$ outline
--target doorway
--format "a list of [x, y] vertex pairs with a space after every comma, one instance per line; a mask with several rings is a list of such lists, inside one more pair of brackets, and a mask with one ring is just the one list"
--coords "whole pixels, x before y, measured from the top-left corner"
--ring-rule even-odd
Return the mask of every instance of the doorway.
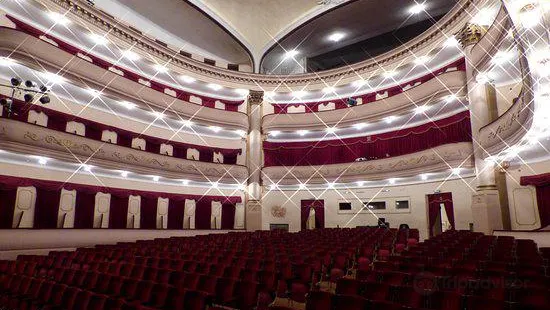
[[324, 200], [301, 200], [301, 230], [310, 229], [323, 228], [325, 227], [324, 210]]
[[428, 220], [429, 236], [431, 237], [436, 236], [448, 230], [455, 230], [454, 210], [452, 197], [452, 193], [448, 192], [449, 193], [439, 193], [435, 194], [427, 195], [428, 207]]

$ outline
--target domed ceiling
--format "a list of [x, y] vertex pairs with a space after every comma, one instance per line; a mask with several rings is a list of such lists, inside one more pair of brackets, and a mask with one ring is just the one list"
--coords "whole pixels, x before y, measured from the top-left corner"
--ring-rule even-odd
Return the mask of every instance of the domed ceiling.
[[[195, 53], [217, 61], [250, 66], [252, 72], [287, 74], [324, 70], [363, 60], [382, 53], [407, 41], [427, 29], [455, 5], [457, 0], [377, 0], [160, 0], [150, 1], [136, 0], [94, 0], [95, 6], [129, 24], [143, 32], [190, 53]], [[297, 50], [291, 62], [284, 62], [287, 51]], [[420, 4], [423, 8], [418, 12], [412, 13], [411, 8]], [[340, 37], [329, 37], [335, 34]]]

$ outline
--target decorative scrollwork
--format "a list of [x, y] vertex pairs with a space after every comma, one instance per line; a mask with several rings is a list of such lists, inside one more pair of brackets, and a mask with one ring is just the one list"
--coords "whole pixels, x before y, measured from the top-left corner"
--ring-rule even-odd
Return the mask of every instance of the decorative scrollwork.
[[273, 206], [271, 209], [271, 213], [273, 217], [278, 218], [285, 218], [287, 211], [285, 207], [281, 206]]

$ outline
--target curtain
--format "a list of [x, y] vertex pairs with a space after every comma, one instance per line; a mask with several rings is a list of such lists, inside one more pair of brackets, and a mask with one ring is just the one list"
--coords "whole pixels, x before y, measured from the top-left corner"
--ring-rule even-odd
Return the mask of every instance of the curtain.
[[15, 205], [17, 192], [17, 188], [4, 187], [0, 183], [0, 229], [8, 229], [12, 228]]
[[109, 228], [118, 229], [126, 229], [127, 227], [128, 208], [129, 196], [121, 196], [111, 195], [109, 217]]
[[452, 198], [452, 193], [448, 192], [449, 193], [444, 193], [434, 194], [428, 195], [428, 222], [430, 238], [434, 234], [433, 229], [438, 216], [440, 213], [441, 204], [443, 204], [452, 229], [455, 229], [454, 210]]
[[202, 198], [196, 202], [195, 221], [195, 225], [196, 229], [211, 229], [211, 210], [212, 208], [211, 203], [212, 199]]
[[57, 226], [61, 190], [60, 188], [54, 189], [48, 189], [37, 187], [36, 190], [37, 195], [36, 198], [34, 218], [34, 228], [43, 229], [50, 229], [57, 228]]
[[140, 229], [157, 229], [157, 212], [158, 198], [150, 198], [141, 196], [140, 215]]
[[75, 211], [74, 228], [78, 228], [87, 229], [93, 228], [94, 217], [95, 211], [95, 203], [96, 193], [94, 192], [78, 191], [77, 193], [75, 207]]
[[323, 228], [325, 227], [324, 204], [324, 200], [301, 200], [301, 229], [305, 231], [307, 224], [307, 220], [310, 213], [310, 208], [315, 208], [315, 228]]
[[550, 184], [542, 186], [536, 187], [537, 202], [538, 206], [541, 225], [541, 228], [544, 228], [550, 225]]
[[222, 211], [221, 218], [222, 216], [221, 225], [221, 229], [234, 229], [235, 213], [235, 205], [230, 203], [225, 203], [223, 204], [222, 205]]
[[320, 165], [353, 162], [358, 158], [364, 158], [371, 160], [413, 153], [446, 144], [471, 141], [471, 130], [468, 110], [445, 119], [414, 127], [370, 136], [332, 140], [300, 142], [263, 142], [265, 166], [293, 166]]
[[168, 209], [168, 216], [167, 229], [183, 229], [183, 224], [185, 205], [185, 200], [180, 200], [170, 199]]

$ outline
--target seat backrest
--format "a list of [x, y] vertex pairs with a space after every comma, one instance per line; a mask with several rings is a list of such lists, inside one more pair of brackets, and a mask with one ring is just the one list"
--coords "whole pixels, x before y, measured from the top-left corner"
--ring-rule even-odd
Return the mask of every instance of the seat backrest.
[[332, 300], [333, 294], [328, 292], [320, 291], [312, 291], [308, 293], [306, 301], [306, 310], [332, 310]]

